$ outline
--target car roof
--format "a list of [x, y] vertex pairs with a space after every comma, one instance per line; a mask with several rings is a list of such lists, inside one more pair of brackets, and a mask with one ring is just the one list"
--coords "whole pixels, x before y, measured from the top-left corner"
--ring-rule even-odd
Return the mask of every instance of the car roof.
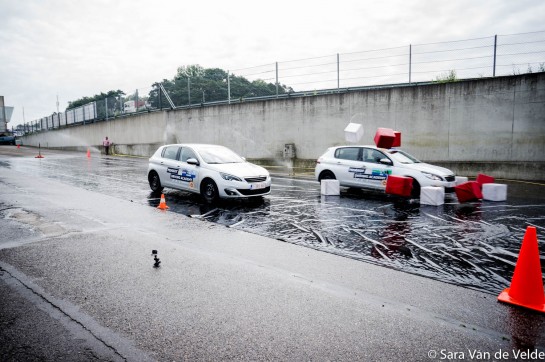
[[343, 145], [339, 146], [336, 146], [332, 147], [333, 149], [349, 147], [363, 147], [375, 149], [385, 151], [391, 150], [393, 149], [380, 148], [374, 145]]
[[222, 145], [211, 144], [207, 144], [191, 143], [184, 143], [182, 144], [171, 144], [163, 145], [162, 147], [172, 146], [183, 147], [195, 147], [195, 148], [212, 146], [213, 147], [226, 147]]

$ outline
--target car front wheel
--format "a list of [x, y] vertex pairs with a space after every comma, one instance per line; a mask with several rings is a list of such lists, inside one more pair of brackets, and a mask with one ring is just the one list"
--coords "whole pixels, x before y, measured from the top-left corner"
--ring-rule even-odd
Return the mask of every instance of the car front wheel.
[[204, 199], [209, 203], [211, 203], [215, 202], [218, 198], [219, 197], [218, 193], [218, 189], [216, 184], [213, 180], [209, 179], [205, 179], [207, 180], [204, 180], [201, 186], [201, 194]]
[[419, 183], [416, 179], [413, 178], [413, 181], [411, 195], [412, 198], [420, 198], [421, 188], [420, 184]]

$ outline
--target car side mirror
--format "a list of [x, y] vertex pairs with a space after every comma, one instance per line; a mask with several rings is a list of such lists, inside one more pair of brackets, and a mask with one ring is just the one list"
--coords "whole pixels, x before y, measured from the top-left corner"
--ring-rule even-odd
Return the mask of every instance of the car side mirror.
[[379, 163], [385, 165], [389, 165], [389, 166], [393, 165], [393, 163], [390, 159], [386, 158], [382, 158], [384, 159], [380, 159]]
[[191, 165], [199, 166], [199, 161], [197, 159], [193, 158], [188, 158], [186, 162]]

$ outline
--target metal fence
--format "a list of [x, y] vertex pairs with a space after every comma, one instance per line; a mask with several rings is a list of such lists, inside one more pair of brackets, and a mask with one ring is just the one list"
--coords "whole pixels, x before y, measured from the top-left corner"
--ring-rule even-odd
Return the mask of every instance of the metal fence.
[[[158, 82], [151, 87], [132, 90], [116, 97], [106, 98], [20, 126], [25, 133], [110, 119], [140, 112], [147, 112], [168, 108], [172, 109], [284, 97], [303, 96], [360, 89], [367, 87], [378, 87], [387, 85], [453, 81], [466, 79], [512, 75], [545, 71], [545, 30], [527, 33], [499, 35], [480, 38], [424, 44], [410, 44], [405, 46], [331, 55], [320, 57], [272, 63], [258, 66], [225, 71], [225, 79], [218, 88], [213, 90], [192, 84], [190, 77], [174, 89], [167, 90]], [[230, 84], [235, 77], [242, 77], [251, 82], [260, 81], [273, 85], [274, 90], [265, 96], [241, 95], [240, 90], [231, 89]]]
[[340, 89], [367, 86], [437, 81], [448, 79], [454, 71], [456, 79], [465, 79], [527, 73], [545, 71], [545, 31], [508, 35], [496, 35], [488, 37], [438, 43], [412, 44], [406, 46], [332, 55], [277, 63], [232, 71], [251, 80], [259, 78], [265, 81], [287, 84], [297, 90], [304, 91], [323, 89]]

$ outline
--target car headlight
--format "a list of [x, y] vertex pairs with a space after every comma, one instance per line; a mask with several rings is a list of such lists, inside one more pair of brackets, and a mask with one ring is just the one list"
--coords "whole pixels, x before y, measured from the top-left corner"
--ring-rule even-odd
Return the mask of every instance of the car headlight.
[[430, 179], [438, 181], [443, 181], [443, 179], [441, 177], [431, 173], [423, 172], [422, 173], [423, 175]]
[[220, 172], [221, 177], [226, 180], [229, 181], [242, 181], [239, 177], [229, 174]]

